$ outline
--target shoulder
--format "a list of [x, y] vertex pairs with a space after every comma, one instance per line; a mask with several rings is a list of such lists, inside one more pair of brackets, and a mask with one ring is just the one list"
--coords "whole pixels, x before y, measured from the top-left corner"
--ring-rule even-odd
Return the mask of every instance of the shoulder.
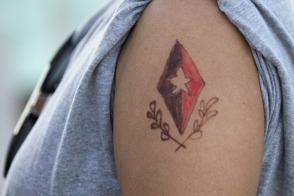
[[[148, 6], [123, 46], [117, 65], [116, 80], [116, 89], [114, 109], [114, 138], [115, 156], [118, 170], [118, 174], [124, 195], [255, 195], [257, 187], [262, 155], [263, 139], [263, 110], [257, 73], [250, 49], [242, 36], [218, 9], [216, 1], [208, 0], [154, 0]], [[180, 144], [184, 144], [186, 148], [175, 152]], [[203, 121], [207, 122], [204, 127]], [[197, 134], [192, 133], [196, 130]]]

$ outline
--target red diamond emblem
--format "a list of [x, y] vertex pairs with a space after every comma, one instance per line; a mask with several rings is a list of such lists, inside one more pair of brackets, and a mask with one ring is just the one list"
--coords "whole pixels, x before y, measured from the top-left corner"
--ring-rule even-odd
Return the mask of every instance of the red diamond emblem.
[[187, 126], [192, 112], [197, 101], [197, 99], [205, 83], [200, 74], [195, 64], [190, 56], [186, 50], [178, 40], [176, 42], [171, 52], [159, 81], [157, 88], [163, 98], [168, 109], [171, 114], [174, 121], [180, 134], [183, 134]]

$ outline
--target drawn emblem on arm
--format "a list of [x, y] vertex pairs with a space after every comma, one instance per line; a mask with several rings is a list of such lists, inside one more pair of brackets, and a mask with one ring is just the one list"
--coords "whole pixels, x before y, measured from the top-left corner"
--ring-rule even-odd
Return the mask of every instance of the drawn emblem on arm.
[[[187, 126], [190, 120], [190, 118], [202, 89], [205, 87], [205, 83], [196, 66], [189, 54], [179, 41], [177, 40], [170, 53], [170, 54], [158, 83], [157, 88], [163, 99], [170, 113], [178, 131], [179, 137], [183, 137], [185, 134]], [[151, 124], [151, 129], [157, 129], [161, 131], [161, 141], [167, 141], [171, 140], [178, 145], [175, 151], [179, 150], [182, 148], [186, 148], [186, 142], [196, 136], [201, 139], [203, 132], [202, 128], [207, 122], [218, 114], [218, 110], [213, 110], [212, 107], [220, 100], [216, 97], [213, 97], [206, 102], [203, 100], [200, 101], [200, 107], [198, 111], [199, 119], [194, 120], [193, 126], [193, 130], [187, 135], [185, 139], [181, 142], [173, 136], [171, 135], [169, 123], [163, 121], [162, 111], [157, 108], [157, 103], [155, 100], [150, 102], [149, 106], [149, 110], [146, 117], [154, 121]]]

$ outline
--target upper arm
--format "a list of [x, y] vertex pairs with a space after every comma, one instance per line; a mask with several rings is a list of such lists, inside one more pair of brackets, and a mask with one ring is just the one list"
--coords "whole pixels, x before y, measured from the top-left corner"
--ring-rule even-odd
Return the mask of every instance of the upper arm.
[[[210, 0], [206, 1], [194, 0], [181, 1], [177, 0], [158, 0], [152, 2], [146, 9], [124, 46], [119, 59], [116, 76], [116, 91], [114, 113], [114, 140], [115, 156], [118, 174], [123, 194], [129, 196], [135, 195], [146, 196], [166, 195], [171, 196], [183, 195], [187, 196], [198, 195], [209, 196], [214, 195], [237, 196], [242, 195], [246, 196], [255, 195], [258, 183], [262, 156], [264, 120], [262, 103], [256, 68], [251, 55], [250, 49], [241, 35], [218, 10], [215, 1]], [[176, 45], [176, 39], [181, 43]], [[210, 108], [211, 102], [216, 102]]]

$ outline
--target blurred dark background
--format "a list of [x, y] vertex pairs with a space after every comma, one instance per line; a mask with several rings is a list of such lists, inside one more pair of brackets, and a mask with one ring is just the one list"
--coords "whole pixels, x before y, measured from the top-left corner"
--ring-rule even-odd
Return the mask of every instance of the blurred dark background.
[[0, 182], [0, 191], [2, 190], [3, 184], [3, 180], [2, 176], [4, 159], [10, 138], [18, 118], [24, 107], [26, 102], [43, 71], [58, 48], [71, 32], [88, 18], [108, 0], [89, 0], [85, 1], [75, 0], [29, 0], [25, 1], [7, 0], [0, 0], [0, 169], [1, 173]]

